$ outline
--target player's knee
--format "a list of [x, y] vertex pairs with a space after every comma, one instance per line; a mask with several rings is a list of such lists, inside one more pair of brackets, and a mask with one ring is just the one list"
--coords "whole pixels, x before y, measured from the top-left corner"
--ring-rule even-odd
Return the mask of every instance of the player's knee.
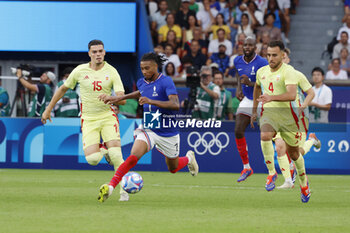
[[282, 156], [286, 153], [285, 152], [282, 146], [278, 146], [277, 144], [276, 148], [277, 156], [281, 157]]
[[91, 154], [85, 157], [87, 162], [88, 162], [90, 165], [95, 166], [99, 163], [101, 159], [99, 153], [95, 153]]
[[272, 140], [272, 135], [269, 133], [267, 133], [261, 132], [261, 140], [264, 141], [268, 141]]
[[238, 128], [239, 129], [235, 129], [235, 137], [238, 138], [243, 138], [244, 136], [244, 131], [242, 131], [242, 130]]

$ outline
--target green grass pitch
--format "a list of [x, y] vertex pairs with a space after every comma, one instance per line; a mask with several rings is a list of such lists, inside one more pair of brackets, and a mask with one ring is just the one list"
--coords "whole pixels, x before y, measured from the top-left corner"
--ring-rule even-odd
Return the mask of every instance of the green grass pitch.
[[[299, 186], [289, 190], [275, 190], [271, 192], [266, 192], [264, 187], [266, 174], [254, 174], [241, 184], [236, 183], [239, 174], [217, 173], [201, 173], [196, 177], [192, 177], [186, 172], [180, 172], [176, 174], [161, 172], [140, 172], [144, 180], [144, 187], [142, 191], [131, 196], [129, 202], [122, 203], [118, 202], [119, 192], [115, 192], [112, 197], [102, 204], [97, 202], [98, 189], [100, 185], [110, 180], [113, 171], [34, 170], [0, 169], [0, 233], [19, 232], [92, 232], [96, 233], [103, 232], [141, 232], [160, 233], [169, 232], [173, 233], [198, 232], [202, 233], [241, 232], [303, 232], [350, 232], [350, 176], [316, 175], [309, 176], [312, 195], [309, 204], [301, 203]], [[283, 179], [280, 174], [276, 185], [283, 184]]]

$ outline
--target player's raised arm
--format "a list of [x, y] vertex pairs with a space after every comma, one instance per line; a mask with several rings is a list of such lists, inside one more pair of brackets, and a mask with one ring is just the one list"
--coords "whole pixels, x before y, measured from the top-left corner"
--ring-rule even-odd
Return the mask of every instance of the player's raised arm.
[[164, 101], [152, 100], [146, 97], [141, 97], [139, 100], [140, 105], [147, 104], [153, 105], [158, 107], [161, 108], [169, 109], [174, 110], [179, 110], [180, 108], [179, 100], [178, 95], [170, 95], [168, 96], [169, 100], [168, 101]]
[[56, 104], [64, 95], [69, 88], [64, 85], [63, 85], [59, 88], [58, 88], [51, 100], [49, 104], [46, 108], [42, 115], [41, 120], [43, 124], [46, 124], [46, 120], [49, 119], [51, 123], [52, 122], [51, 117], [51, 112], [54, 107]]

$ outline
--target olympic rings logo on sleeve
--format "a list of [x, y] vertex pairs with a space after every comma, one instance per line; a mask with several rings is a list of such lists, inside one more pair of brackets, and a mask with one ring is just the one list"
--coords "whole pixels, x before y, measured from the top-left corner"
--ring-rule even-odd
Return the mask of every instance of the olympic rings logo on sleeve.
[[[228, 145], [230, 140], [228, 135], [226, 132], [222, 132], [218, 133], [215, 137], [214, 133], [210, 132], [206, 132], [202, 135], [198, 132], [192, 132], [188, 135], [187, 139], [188, 145], [194, 148], [195, 153], [199, 155], [204, 155], [208, 150], [210, 154], [215, 156], [221, 153], [222, 149], [226, 148]], [[225, 143], [221, 143], [223, 142], [219, 140], [220, 135], [225, 137]], [[211, 139], [208, 143], [205, 138], [206, 136], [211, 137]], [[216, 151], [213, 151], [213, 147], [214, 145], [218, 148], [220, 148]], [[192, 144], [191, 139], [192, 138], [193, 138], [198, 138]], [[204, 147], [204, 151], [199, 151], [199, 147]]]

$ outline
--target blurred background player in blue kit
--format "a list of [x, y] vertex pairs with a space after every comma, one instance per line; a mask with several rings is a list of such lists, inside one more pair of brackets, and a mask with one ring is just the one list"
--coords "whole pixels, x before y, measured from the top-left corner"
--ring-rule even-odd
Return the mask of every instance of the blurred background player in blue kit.
[[[138, 160], [155, 146], [158, 151], [164, 155], [168, 169], [171, 173], [175, 173], [183, 168], [187, 165], [192, 176], [198, 175], [198, 165], [193, 151], [188, 151], [185, 157], [179, 157], [180, 143], [180, 137], [178, 129], [174, 127], [168, 128], [159, 128], [145, 129], [141, 126], [134, 131], [135, 141], [132, 147], [130, 156], [120, 166], [109, 183], [101, 186], [98, 198], [99, 202], [104, 202], [112, 193], [114, 189], [119, 183], [124, 175], [137, 164]], [[177, 91], [174, 83], [170, 77], [165, 76], [159, 72], [165, 61], [163, 57], [154, 53], [148, 53], [142, 56], [140, 66], [144, 77], [138, 80], [137, 84], [138, 90], [127, 95], [114, 97], [104, 94], [98, 97], [107, 104], [113, 104], [130, 98], [139, 99], [140, 105], [143, 105], [144, 114], [151, 114], [154, 120], [165, 115], [175, 115], [175, 111], [179, 110], [180, 106]], [[173, 117], [171, 120], [175, 120]]]
[[252, 114], [253, 100], [253, 91], [256, 79], [256, 74], [259, 69], [264, 66], [268, 65], [268, 61], [260, 56], [256, 54], [256, 40], [250, 37], [248, 37], [244, 40], [243, 51], [244, 54], [235, 58], [234, 62], [234, 66], [236, 70], [236, 74], [238, 85], [236, 91], [236, 97], [241, 101], [237, 110], [236, 115], [235, 131], [236, 143], [238, 151], [243, 163], [243, 169], [240, 176], [236, 182], [241, 182], [254, 173], [249, 163], [248, 149], [244, 133], [245, 130], [250, 123], [250, 119]]

